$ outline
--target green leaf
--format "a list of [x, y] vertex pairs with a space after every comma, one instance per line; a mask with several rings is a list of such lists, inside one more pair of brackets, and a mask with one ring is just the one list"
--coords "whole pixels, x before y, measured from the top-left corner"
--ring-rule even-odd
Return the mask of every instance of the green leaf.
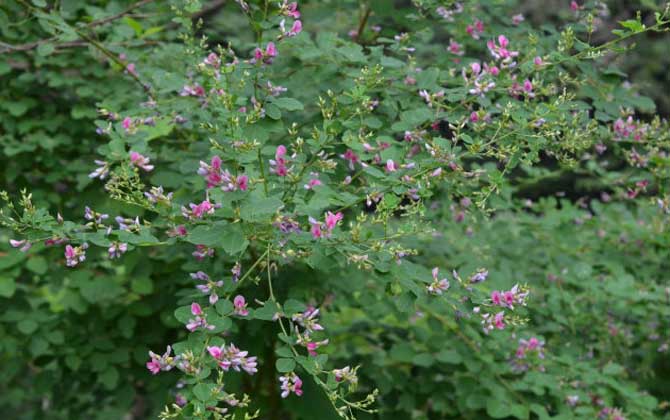
[[6, 277], [0, 277], [0, 296], [7, 298], [11, 297], [15, 294], [16, 286], [15, 279]]
[[224, 299], [220, 299], [215, 305], [216, 310], [220, 315], [225, 316], [230, 315], [233, 310], [233, 304], [230, 300]]
[[44, 57], [50, 55], [55, 51], [55, 47], [53, 43], [47, 42], [43, 42], [45, 43], [40, 43], [36, 49], [37, 54]]
[[240, 224], [229, 224], [225, 222], [217, 222], [212, 225], [203, 225], [197, 226], [189, 232], [187, 239], [190, 243], [204, 245], [214, 247], [222, 248], [230, 255], [236, 255], [241, 253], [245, 250], [249, 243], [243, 233]]
[[283, 98], [278, 98], [274, 99], [271, 103], [275, 105], [279, 108], [289, 111], [301, 111], [305, 108], [302, 103], [295, 99], [291, 98], [281, 97]]
[[133, 278], [131, 282], [131, 290], [136, 293], [141, 294], [150, 294], [153, 290], [153, 283], [151, 279], [147, 277], [140, 277], [138, 278]]
[[213, 399], [213, 392], [216, 388], [215, 384], [209, 383], [200, 383], [193, 387], [193, 392], [197, 399], [204, 402], [209, 401]]
[[117, 386], [120, 376], [118, 370], [114, 367], [110, 365], [105, 371], [98, 375], [99, 381], [103, 384], [106, 389], [113, 389]]
[[279, 358], [276, 362], [276, 370], [281, 373], [291, 372], [295, 369], [296, 365], [296, 363], [294, 359], [290, 358]]
[[19, 321], [17, 325], [18, 330], [22, 333], [26, 335], [32, 334], [33, 332], [37, 330], [38, 326], [37, 322], [31, 319], [24, 319], [20, 321]]
[[240, 207], [241, 219], [254, 222], [264, 221], [270, 218], [283, 206], [283, 201], [277, 196], [268, 197], [266, 198], [253, 195], [244, 200]]

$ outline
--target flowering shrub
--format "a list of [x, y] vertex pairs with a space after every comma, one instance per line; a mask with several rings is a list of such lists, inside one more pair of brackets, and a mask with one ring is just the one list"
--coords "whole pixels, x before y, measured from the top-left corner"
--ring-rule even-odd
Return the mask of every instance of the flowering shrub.
[[[22, 19], [35, 19], [49, 37], [6, 48], [12, 60], [36, 49], [36, 67], [74, 46], [88, 46], [98, 72], [112, 78], [119, 91], [101, 85], [94, 117], [90, 103], [77, 112], [96, 120], [87, 137], [85, 153], [64, 142], [65, 183], [87, 193], [66, 199], [16, 190], [33, 182], [8, 178], [0, 222], [12, 233], [1, 265], [0, 294], [11, 299], [6, 312], [8, 359], [22, 362], [9, 369], [14, 398], [6, 397], [14, 411], [42, 400], [29, 414], [36, 417], [66, 416], [190, 418], [312, 418], [315, 411], [340, 418], [547, 417], [649, 418], [663, 411], [663, 384], [633, 379], [635, 374], [651, 378], [658, 362], [654, 355], [668, 352], [668, 291], [653, 265], [662, 261], [668, 211], [668, 123], [653, 114], [653, 102], [637, 93], [608, 62], [630, 38], [647, 32], [662, 33], [670, 28], [670, 9], [659, 11], [648, 25], [640, 17], [622, 22], [609, 42], [588, 44], [607, 16], [601, 5], [566, 4], [559, 27], [537, 28], [513, 7], [493, 1], [467, 4], [420, 1], [396, 11], [391, 0], [363, 4], [352, 27], [338, 27], [331, 4], [239, 0], [202, 6], [197, 1], [170, 1], [170, 8], [149, 2], [54, 9], [37, 1], [12, 3], [7, 9]], [[579, 176], [600, 199], [553, 200], [536, 187], [558, 176]], [[200, 22], [219, 9], [225, 16], [223, 34]], [[37, 384], [33, 396], [19, 393], [22, 381]], [[18, 121], [34, 103], [8, 110]], [[13, 63], [8, 72], [34, 73]], [[58, 380], [72, 385], [74, 393], [59, 389]], [[16, 351], [27, 342], [30, 355]]]

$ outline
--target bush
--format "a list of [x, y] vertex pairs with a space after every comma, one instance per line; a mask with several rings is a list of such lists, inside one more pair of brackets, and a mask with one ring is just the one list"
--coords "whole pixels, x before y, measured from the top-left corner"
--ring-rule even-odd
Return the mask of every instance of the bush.
[[655, 107], [613, 62], [637, 36], [668, 33], [670, 8], [620, 22], [608, 40], [594, 44], [610, 16], [602, 2], [558, 8], [552, 22], [537, 26], [511, 2], [487, 1], [464, 4], [430, 1], [315, 2], [175, 1], [166, 2], [10, 2], [0, 7], [3, 39], [2, 123], [4, 256], [1, 260], [3, 403], [13, 418], [314, 418], [315, 413], [326, 418], [649, 418], [667, 416], [670, 291], [663, 274], [670, 237], [667, 233], [670, 130], [667, 121], [654, 115]]

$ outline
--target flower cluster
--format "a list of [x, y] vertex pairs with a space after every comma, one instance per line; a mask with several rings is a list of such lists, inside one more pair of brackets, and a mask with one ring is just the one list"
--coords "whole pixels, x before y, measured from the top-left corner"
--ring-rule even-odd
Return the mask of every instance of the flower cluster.
[[249, 357], [247, 351], [242, 351], [233, 344], [232, 343], [227, 346], [208, 346], [207, 349], [208, 353], [216, 360], [218, 366], [224, 371], [228, 372], [231, 368], [239, 373], [242, 369], [249, 374], [252, 375], [257, 372], [257, 361], [256, 357]]

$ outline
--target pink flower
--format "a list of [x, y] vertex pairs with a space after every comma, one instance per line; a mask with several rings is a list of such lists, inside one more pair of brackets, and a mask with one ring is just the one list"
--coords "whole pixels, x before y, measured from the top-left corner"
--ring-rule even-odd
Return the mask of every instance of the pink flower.
[[181, 208], [183, 216], [189, 219], [199, 219], [203, 218], [207, 214], [214, 214], [216, 208], [220, 208], [220, 205], [214, 205], [207, 200], [203, 200], [200, 204], [189, 203], [190, 210], [183, 206]]
[[151, 373], [155, 375], [159, 373], [161, 369], [160, 363], [156, 360], [153, 360], [153, 359], [146, 363], [146, 367], [151, 371]]
[[250, 374], [257, 373], [257, 364], [256, 357], [248, 357], [248, 351], [242, 351], [233, 344], [232, 343], [228, 346], [223, 346], [219, 347], [215, 346], [211, 346], [207, 347], [209, 354], [216, 360], [220, 368], [227, 372], [232, 368], [234, 370], [239, 372], [243, 370]]
[[72, 247], [70, 244], [66, 245], [64, 254], [66, 259], [66, 265], [69, 267], [74, 267], [81, 262], [85, 261], [86, 257], [85, 251], [88, 247], [88, 243], [83, 243], [82, 245], [77, 247]]
[[245, 299], [242, 295], [237, 295], [234, 299], [233, 303], [234, 305], [234, 313], [240, 316], [247, 316], [249, 313]]
[[275, 154], [275, 159], [269, 161], [271, 166], [270, 171], [282, 177], [287, 176], [289, 172], [289, 168], [287, 168], [287, 159], [285, 158], [287, 151], [286, 147], [283, 144], [277, 147]]
[[519, 54], [518, 51], [511, 51], [508, 49], [509, 43], [508, 39], [503, 35], [498, 35], [498, 44], [496, 45], [495, 41], [488, 41], [487, 46], [492, 56], [497, 60], [501, 60], [502, 66], [505, 67], [513, 67], [517, 64], [513, 59]]
[[512, 17], [512, 24], [515, 26], [517, 26], [526, 19], [525, 18], [523, 15], [524, 14], [517, 14]]
[[462, 49], [462, 45], [452, 39], [450, 39], [448, 48], [446, 49], [452, 54], [460, 56], [464, 55], [464, 51]]
[[360, 162], [360, 158], [359, 157], [353, 150], [349, 149], [343, 154], [339, 156], [346, 161], [348, 161], [348, 166], [352, 171], [355, 170], [355, 164]]
[[266, 47], [265, 54], [265, 56], [270, 57], [276, 57], [277, 53], [277, 51], [274, 43], [273, 42], [269, 42]]
[[210, 355], [216, 359], [221, 359], [223, 353], [221, 348], [216, 346], [208, 346], [207, 349]]
[[217, 69], [220, 67], [221, 61], [221, 60], [218, 55], [214, 53], [210, 53], [202, 62], [213, 67]]
[[203, 87], [196, 83], [197, 84], [189, 85], [185, 85], [180, 93], [180, 96], [187, 96], [204, 97], [206, 94], [205, 90]]
[[389, 159], [388, 159], [386, 163], [386, 171], [389, 172], [394, 172], [398, 169], [397, 168], [393, 160]]
[[301, 15], [299, 11], [297, 10], [298, 6], [297, 2], [293, 2], [289, 4], [288, 4], [285, 9], [284, 14], [295, 19], [299, 19]]
[[302, 381], [294, 372], [290, 372], [283, 376], [279, 377], [280, 384], [280, 389], [282, 390], [281, 395], [282, 398], [287, 398], [292, 392], [297, 396], [301, 396], [303, 392], [301, 388], [302, 386]]
[[122, 127], [127, 131], [125, 132], [129, 131], [132, 126], [132, 119], [129, 117], [125, 117], [122, 122]]
[[328, 344], [329, 340], [328, 339], [317, 342], [307, 342], [306, 344], [302, 343], [300, 344], [304, 344], [310, 356], [314, 357], [318, 356], [318, 354], [316, 350], [320, 347]]
[[580, 8], [579, 4], [575, 1], [571, 1], [570, 6], [571, 11], [576, 12], [580, 10]]
[[271, 64], [273, 59], [273, 58], [277, 56], [277, 50], [275, 45], [273, 42], [269, 42], [266, 47], [264, 51], [260, 48], [257, 47], [254, 51], [254, 62], [261, 62], [267, 64]]
[[18, 240], [10, 239], [10, 245], [15, 248], [20, 248], [19, 250], [24, 253], [28, 251], [32, 246], [31, 242], [28, 241], [24, 239], [25, 240]]
[[343, 213], [339, 212], [335, 214], [329, 211], [326, 215], [325, 221], [327, 229], [330, 233], [343, 218]]
[[202, 309], [198, 303], [194, 302], [191, 305], [191, 312], [195, 317], [194, 319], [190, 319], [186, 325], [187, 329], [192, 332], [200, 328], [212, 330], [216, 327], [207, 323], [206, 318]]
[[538, 56], [536, 56], [533, 61], [536, 66], [542, 66], [544, 64], [542, 58]]
[[501, 330], [505, 328], [504, 319], [504, 311], [500, 311], [502, 312], [497, 313], [494, 318], [494, 324], [497, 329]]
[[128, 243], [117, 242], [113, 242], [108, 249], [109, 258], [112, 259], [122, 257], [120, 256], [126, 252], [127, 252], [128, 247]]
[[428, 293], [435, 295], [440, 295], [444, 292], [449, 289], [450, 285], [449, 281], [445, 278], [439, 280], [438, 274], [439, 276], [439, 270], [436, 266], [432, 271], [433, 282], [427, 286]]
[[291, 29], [289, 32], [289, 36], [294, 36], [298, 34], [302, 31], [302, 24], [300, 20], [296, 20], [293, 24]]
[[240, 190], [243, 191], [247, 191], [248, 187], [248, 176], [244, 175], [242, 175], [237, 177], [237, 184]]
[[525, 81], [524, 79], [523, 89], [526, 93], [528, 97], [534, 97], [535, 95], [533, 91], [533, 86], [531, 81], [527, 79]]
[[474, 25], [468, 25], [466, 28], [466, 32], [474, 39], [479, 39], [481, 34], [484, 32], [484, 27], [483, 22], [479, 20], [475, 20]]
[[144, 156], [139, 153], [134, 151], [130, 151], [130, 158], [131, 164], [143, 170], [148, 172], [154, 169], [154, 165], [150, 165], [150, 159]]
[[312, 175], [313, 177], [308, 183], [304, 185], [304, 188], [310, 190], [317, 186], [323, 185], [322, 184], [322, 182], [316, 177], [318, 177], [318, 173], [313, 173]]
[[501, 291], [493, 290], [491, 294], [491, 300], [494, 305], [502, 306], [503, 305], [502, 300], [502, 296], [500, 292]]
[[310, 231], [314, 239], [318, 239], [322, 237], [323, 235], [321, 228], [321, 223], [310, 217], [309, 220], [311, 227]]
[[196, 245], [196, 249], [192, 254], [196, 259], [201, 260], [205, 259], [207, 257], [213, 257], [215, 253], [215, 250], [205, 245]]

